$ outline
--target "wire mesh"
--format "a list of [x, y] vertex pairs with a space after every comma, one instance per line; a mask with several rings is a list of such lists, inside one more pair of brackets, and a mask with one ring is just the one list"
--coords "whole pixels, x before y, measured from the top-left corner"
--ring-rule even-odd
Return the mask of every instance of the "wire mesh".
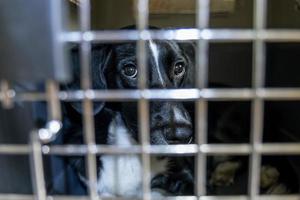
[[[223, 199], [240, 200], [274, 200], [278, 199], [299, 200], [299, 195], [273, 195], [267, 196], [259, 195], [259, 180], [261, 155], [300, 155], [300, 143], [271, 144], [262, 143], [263, 109], [265, 100], [300, 100], [300, 88], [264, 88], [265, 66], [265, 42], [281, 42], [286, 41], [291, 42], [300, 41], [300, 30], [276, 30], [266, 29], [266, 16], [267, 0], [255, 0], [254, 11], [254, 29], [208, 29], [209, 11], [209, 0], [197, 0], [197, 28], [191, 29], [161, 30], [147, 30], [148, 22], [148, 0], [137, 0], [137, 24], [138, 30], [96, 31], [90, 30], [90, 0], [81, 0], [80, 5], [80, 18], [81, 30], [77, 32], [66, 32], [61, 35], [61, 39], [66, 42], [75, 42], [80, 44], [81, 54], [82, 78], [81, 89], [76, 91], [62, 91], [57, 88], [55, 81], [49, 81], [47, 93], [35, 92], [16, 93], [8, 87], [7, 82], [1, 83], [0, 99], [3, 105], [10, 105], [10, 102], [27, 101], [47, 101], [50, 113], [49, 120], [61, 120], [61, 109], [58, 101], [83, 101], [83, 118], [85, 145], [43, 145], [37, 138], [37, 133], [33, 132], [32, 143], [28, 145], [0, 144], [0, 154], [8, 155], [13, 154], [31, 155], [33, 160], [32, 167], [33, 180], [35, 187], [35, 195], [0, 194], [0, 199], [10, 200], [25, 199], [47, 199], [44, 177], [44, 172], [42, 160], [42, 155], [86, 156], [86, 165], [89, 183], [89, 197], [81, 197], [55, 196], [50, 199], [99, 199], [96, 188], [97, 181], [96, 155], [105, 154], [121, 155], [125, 154], [141, 154], [143, 163], [143, 199], [150, 199], [150, 155], [160, 154], [187, 155], [197, 155], [196, 170], [196, 195], [191, 197], [167, 197], [163, 199], [190, 199], [213, 200]], [[146, 42], [151, 39], [164, 40], [197, 40], [196, 72], [197, 80], [196, 87], [191, 89], [147, 89]], [[137, 53], [139, 66], [139, 87], [135, 90], [99, 90], [91, 89], [90, 66], [91, 42], [107, 42], [138, 41]], [[240, 89], [223, 89], [207, 88], [207, 79], [208, 45], [210, 41], [220, 42], [227, 41], [250, 41], [254, 42], [253, 55], [253, 77], [252, 88]], [[196, 102], [197, 144], [167, 146], [163, 145], [149, 145], [149, 100], [180, 100]], [[130, 147], [121, 147], [102, 145], [96, 145], [94, 135], [94, 121], [92, 113], [93, 102], [98, 100], [113, 101], [138, 101], [139, 107], [139, 121], [141, 144]], [[251, 133], [252, 139], [250, 144], [207, 144], [207, 101], [221, 101], [224, 100], [252, 100], [252, 123]], [[206, 158], [210, 155], [222, 155], [250, 155], [250, 166], [248, 195], [240, 196], [206, 196]]]

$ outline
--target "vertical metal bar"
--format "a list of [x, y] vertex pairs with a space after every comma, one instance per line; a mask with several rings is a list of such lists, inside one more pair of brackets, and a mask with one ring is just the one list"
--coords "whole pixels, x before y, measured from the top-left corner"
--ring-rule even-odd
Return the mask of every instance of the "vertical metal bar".
[[205, 144], [207, 139], [206, 140], [207, 132], [207, 102], [204, 100], [200, 100], [196, 101], [196, 124], [197, 142], [199, 151], [196, 158], [196, 180], [195, 191], [198, 198], [205, 195], [206, 193], [206, 180], [207, 176], [206, 169], [206, 162], [207, 158], [205, 154], [204, 153], [200, 151], [200, 145]]
[[[87, 145], [89, 150], [86, 159], [86, 167], [88, 179], [88, 188], [90, 199], [95, 200], [98, 198], [97, 191], [97, 174], [96, 157], [93, 151], [95, 144], [94, 116], [93, 115], [93, 102], [86, 97], [83, 101], [83, 128], [85, 144]], [[82, 34], [81, 49], [80, 53], [81, 65], [81, 88], [86, 91], [91, 88], [91, 72], [90, 65], [91, 45], [89, 41], [85, 40], [86, 34], [90, 29], [90, 11], [91, 9], [90, 0], [82, 0], [80, 3], [80, 25]]]
[[44, 170], [43, 166], [42, 149], [41, 142], [39, 139], [38, 133], [34, 130], [31, 134], [31, 171], [33, 186], [34, 191], [35, 195], [35, 199], [40, 200], [45, 200], [47, 199], [47, 195], [45, 185]]
[[258, 30], [261, 30], [265, 28], [266, 26], [266, 12], [267, 0], [255, 0], [254, 3], [254, 11], [253, 9], [254, 15], [253, 14], [254, 20], [254, 28]]
[[[139, 99], [138, 104], [139, 128], [140, 139], [143, 150], [142, 154], [143, 174], [143, 200], [147, 200], [151, 198], [150, 173], [150, 155], [144, 151], [149, 147], [149, 104], [148, 100], [144, 99]], [[138, 89], [142, 90], [147, 88], [148, 73], [147, 66], [146, 43], [147, 42], [139, 39], [137, 46], [137, 54], [139, 74], [138, 75]], [[149, 4], [148, 0], [137, 0], [137, 26], [140, 34], [146, 30], [148, 26], [148, 4]]]
[[[261, 156], [257, 150], [257, 146], [262, 143], [263, 120], [264, 112], [264, 103], [262, 99], [255, 97], [252, 102], [251, 119], [251, 136], [252, 152], [250, 156], [250, 168], [248, 190], [251, 199], [255, 199], [259, 193], [260, 183], [260, 174]], [[264, 87], [265, 71], [265, 45], [263, 40], [256, 38], [254, 42], [253, 53], [253, 75], [252, 87], [256, 90], [260, 88]], [[257, 32], [265, 28], [266, 18], [266, 10], [267, 0], [254, 0], [254, 28]]]
[[48, 109], [48, 119], [51, 120], [57, 120], [61, 121], [61, 107], [60, 102], [58, 96], [58, 84], [53, 80], [48, 80], [46, 84], [47, 97], [48, 105], [47, 103]]
[[147, 200], [151, 198], [151, 188], [150, 181], [151, 183], [150, 164], [150, 155], [144, 151], [149, 148], [149, 102], [145, 99], [140, 99], [138, 103], [138, 107], [139, 111], [138, 115], [139, 117], [139, 129], [141, 141], [142, 149], [143, 149], [142, 154], [143, 174], [143, 200]]
[[3, 96], [2, 97], [2, 102], [1, 102], [3, 107], [7, 109], [9, 109], [13, 107], [13, 101], [12, 99], [15, 95], [15, 91], [10, 89], [9, 82], [5, 80], [1, 80], [0, 83], [0, 91]]
[[[207, 158], [205, 154], [200, 151], [200, 145], [207, 143], [207, 101], [204, 99], [200, 99], [196, 101], [196, 114], [195, 121], [196, 127], [196, 141], [199, 146], [199, 151], [197, 155], [196, 170], [196, 180], [195, 191], [198, 198], [206, 194], [206, 160]], [[206, 40], [201, 39], [197, 41], [196, 58], [196, 75], [195, 79], [196, 87], [200, 89], [207, 87], [207, 82], [208, 76], [207, 72], [208, 64], [208, 44]], [[209, 20], [210, 6], [210, 0], [197, 0], [197, 27], [200, 31], [208, 27]]]
[[204, 29], [208, 27], [209, 23], [210, 4], [210, 0], [197, 0], [197, 4], [196, 17], [197, 28], [201, 30], [202, 29]]
[[54, 69], [54, 75], [56, 78], [56, 80], [69, 80], [71, 75], [70, 68], [71, 67], [66, 66], [68, 62], [67, 61], [67, 53], [65, 50], [65, 42], [60, 39], [61, 33], [62, 35], [65, 31], [67, 23], [67, 18], [68, 12], [66, 12], [68, 2], [66, 1], [56, 0], [53, 0], [49, 1], [51, 8], [50, 15], [51, 13], [51, 28], [53, 36], [53, 46], [52, 53], [53, 51]]
[[137, 3], [137, 26], [140, 31], [142, 31], [148, 28], [148, 24], [149, 10], [149, 0], [138, 0]]

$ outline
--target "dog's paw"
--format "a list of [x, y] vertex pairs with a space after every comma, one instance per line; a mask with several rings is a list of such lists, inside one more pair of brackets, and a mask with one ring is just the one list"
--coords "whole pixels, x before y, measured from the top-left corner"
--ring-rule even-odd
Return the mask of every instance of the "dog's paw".
[[279, 171], [275, 167], [268, 165], [263, 165], [261, 169], [260, 182], [260, 186], [262, 189], [266, 189], [277, 183], [280, 175]]
[[169, 181], [169, 176], [166, 174], [160, 174], [156, 176], [151, 180], [151, 188], [158, 189], [165, 189], [165, 188]]
[[189, 195], [193, 193], [194, 184], [193, 177], [189, 174], [182, 172], [181, 172], [177, 174], [161, 174], [152, 179], [151, 183], [151, 187], [155, 189], [161, 189], [172, 195]]
[[289, 194], [290, 192], [288, 188], [285, 184], [281, 183], [277, 184], [276, 184], [270, 187], [266, 192], [266, 194], [274, 195], [278, 195]]
[[212, 186], [228, 186], [233, 184], [234, 182], [235, 175], [237, 171], [241, 166], [241, 163], [237, 161], [228, 161], [218, 164], [217, 166], [213, 172], [209, 181], [209, 184]]
[[170, 193], [178, 195], [187, 195], [192, 193], [193, 187], [193, 183], [187, 182], [184, 180], [175, 180], [170, 184], [168, 189]]
[[276, 167], [268, 165], [263, 165], [261, 169], [260, 184], [261, 189], [265, 192], [262, 193], [267, 194], [277, 195], [282, 194], [289, 194], [290, 192], [289, 188], [283, 183], [280, 183], [279, 181], [280, 173]]
[[171, 192], [177, 195], [190, 195], [194, 193], [194, 176], [192, 172], [188, 169], [183, 169], [183, 170], [175, 174], [171, 174], [172, 179], [171, 179], [172, 181], [169, 188], [170, 192]]

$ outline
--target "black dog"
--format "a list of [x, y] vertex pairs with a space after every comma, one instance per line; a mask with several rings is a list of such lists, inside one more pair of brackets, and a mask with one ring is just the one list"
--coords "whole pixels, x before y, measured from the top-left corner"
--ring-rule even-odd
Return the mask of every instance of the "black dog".
[[[148, 84], [149, 88], [186, 88], [192, 86], [192, 80], [194, 65], [193, 57], [194, 58], [192, 45], [180, 44], [174, 42], [162, 41], [147, 41], [149, 75]], [[150, 138], [152, 144], [170, 144], [187, 143], [191, 142], [192, 132], [192, 123], [190, 115], [181, 102], [168, 102], [158, 101], [150, 103], [150, 126], [151, 130]], [[138, 72], [137, 67], [136, 44], [132, 43], [112, 45], [107, 49], [107, 59], [105, 63], [105, 75], [109, 81], [107, 83], [109, 89], [132, 89], [137, 88], [137, 76]], [[132, 133], [137, 134], [137, 108], [135, 103], [131, 103], [125, 102], [118, 108], [124, 118], [126, 125]], [[117, 108], [113, 104], [113, 109]], [[137, 139], [136, 134], [133, 138]]]
[[[149, 71], [148, 84], [149, 88], [187, 88], [192, 87], [193, 83], [194, 69], [194, 47], [192, 43], [179, 43], [171, 41], [151, 41], [147, 41], [148, 71]], [[93, 45], [92, 50], [92, 67], [93, 89], [136, 89], [138, 72], [137, 64], [136, 47], [136, 43], [124, 43], [120, 44], [109, 44]], [[95, 124], [97, 143], [104, 144], [111, 144], [128, 146], [138, 143], [138, 136], [137, 107], [136, 103], [125, 102], [117, 103], [98, 102], [94, 104]], [[151, 144], [186, 144], [193, 142], [193, 126], [191, 114], [182, 102], [168, 102], [158, 101], [150, 103], [150, 140]], [[142, 178], [140, 159], [136, 156], [120, 156], [116, 157], [108, 156], [101, 156], [98, 160], [98, 190], [99, 194], [108, 196], [112, 195], [129, 196], [140, 195], [141, 188], [140, 187]], [[182, 178], [187, 173], [189, 178], [189, 184], [193, 182], [191, 172], [179, 169], [177, 163], [182, 162], [177, 159], [153, 158], [151, 161], [151, 178], [162, 181], [153, 181], [153, 188], [162, 189], [169, 193], [167, 186], [159, 188], [160, 184], [165, 183], [173, 186], [177, 180], [171, 180], [162, 179], [161, 173], [169, 173], [179, 174], [183, 172]], [[82, 133], [81, 117], [82, 109], [80, 103], [75, 103], [66, 106], [65, 124], [68, 124], [64, 131], [65, 133], [65, 143], [82, 143]], [[78, 49], [73, 50], [72, 62], [75, 68], [74, 73], [75, 80], [67, 86], [67, 89], [79, 89], [79, 62]], [[73, 158], [70, 162], [77, 172], [81, 180], [85, 183], [85, 172], [83, 159]], [[114, 173], [118, 174], [120, 182], [118, 184], [114, 183], [115, 175]], [[173, 196], [177, 194], [174, 188], [171, 191]], [[75, 131], [78, 136], [73, 136]], [[181, 191], [178, 193], [182, 194], [185, 192]], [[71, 108], [75, 108], [76, 112]]]

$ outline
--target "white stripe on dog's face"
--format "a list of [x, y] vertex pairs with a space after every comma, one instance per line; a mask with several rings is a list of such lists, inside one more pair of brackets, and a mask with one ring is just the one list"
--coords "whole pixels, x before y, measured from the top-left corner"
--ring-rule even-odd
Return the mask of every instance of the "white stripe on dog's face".
[[153, 56], [155, 63], [155, 67], [157, 71], [159, 80], [160, 80], [161, 84], [165, 83], [164, 82], [161, 71], [160, 72], [159, 61], [159, 53], [160, 53], [158, 48], [156, 44], [151, 40], [149, 42], [150, 50]]

